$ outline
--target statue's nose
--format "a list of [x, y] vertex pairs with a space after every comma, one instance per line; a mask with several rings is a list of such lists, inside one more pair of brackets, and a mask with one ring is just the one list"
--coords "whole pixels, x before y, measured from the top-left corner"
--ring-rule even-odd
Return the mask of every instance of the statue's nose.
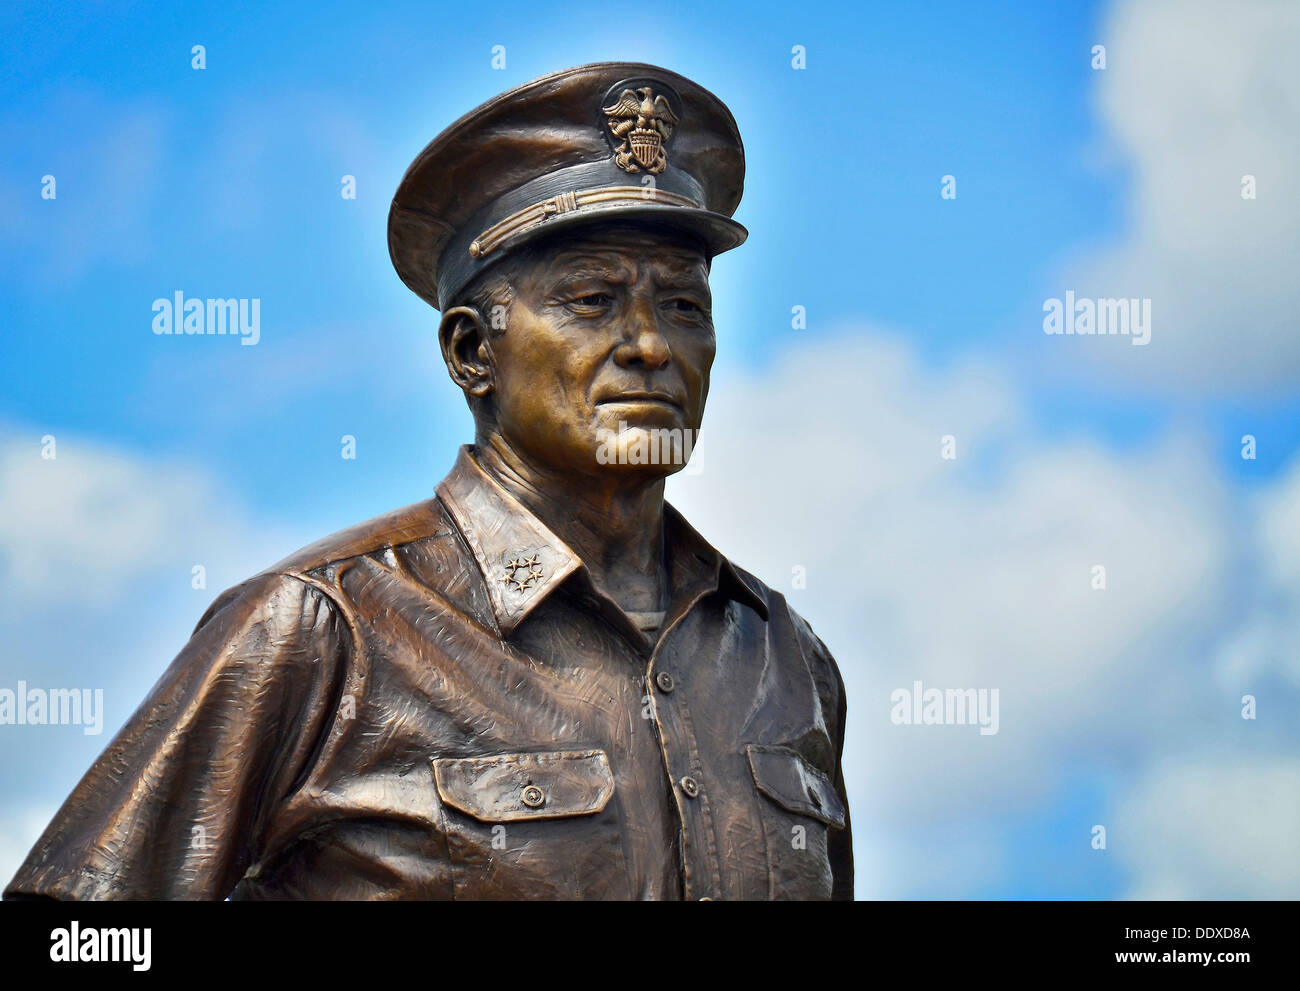
[[614, 359], [621, 367], [636, 367], [652, 370], [660, 369], [670, 361], [671, 353], [667, 341], [659, 328], [653, 307], [648, 300], [634, 307], [627, 317], [634, 325], [626, 340], [614, 350]]

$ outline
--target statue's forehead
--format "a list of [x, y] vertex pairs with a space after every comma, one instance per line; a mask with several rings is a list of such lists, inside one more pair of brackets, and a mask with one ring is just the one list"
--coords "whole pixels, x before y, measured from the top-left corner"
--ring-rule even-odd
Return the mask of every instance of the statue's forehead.
[[624, 273], [644, 266], [660, 271], [692, 276], [700, 274], [707, 278], [707, 257], [701, 249], [675, 239], [649, 236], [641, 233], [610, 232], [598, 235], [576, 236], [558, 241], [543, 248], [532, 259], [535, 270], [546, 273], [588, 271], [598, 273], [603, 270]]

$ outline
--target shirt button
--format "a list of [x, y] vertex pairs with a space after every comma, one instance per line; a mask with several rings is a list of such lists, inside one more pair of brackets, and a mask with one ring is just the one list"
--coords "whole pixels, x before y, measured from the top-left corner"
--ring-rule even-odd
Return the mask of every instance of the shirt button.
[[537, 808], [542, 806], [545, 801], [545, 795], [542, 789], [533, 785], [529, 785], [523, 789], [521, 797], [524, 805], [530, 808]]
[[679, 784], [682, 790], [686, 796], [693, 799], [699, 795], [699, 784], [692, 776], [685, 776], [680, 779]]
[[658, 687], [663, 693], [669, 693], [673, 691], [675, 686], [674, 678], [667, 672], [661, 670], [656, 676], [655, 680]]

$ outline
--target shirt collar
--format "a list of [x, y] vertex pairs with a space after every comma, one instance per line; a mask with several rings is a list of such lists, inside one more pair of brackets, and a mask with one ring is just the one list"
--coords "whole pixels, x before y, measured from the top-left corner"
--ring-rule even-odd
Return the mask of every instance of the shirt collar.
[[[461, 532], [482, 573], [499, 630], [508, 636], [529, 613], [575, 572], [586, 566], [572, 549], [480, 467], [469, 444], [462, 447], [453, 469], [437, 487], [437, 494]], [[717, 589], [754, 608], [765, 621], [769, 614], [763, 597], [738, 570], [698, 534], [670, 504], [665, 503], [665, 541], [670, 563], [673, 602], [668, 609], [670, 617], [683, 595]]]

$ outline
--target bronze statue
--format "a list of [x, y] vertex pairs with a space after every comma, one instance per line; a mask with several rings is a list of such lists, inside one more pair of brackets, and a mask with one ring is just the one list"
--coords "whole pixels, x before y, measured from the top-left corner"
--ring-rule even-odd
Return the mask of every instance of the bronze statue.
[[447, 369], [472, 408], [476, 433], [432, 498], [329, 537], [218, 597], [157, 686], [72, 793], [6, 890], [6, 897], [208, 899], [849, 899], [852, 893], [852, 849], [841, 761], [847, 705], [833, 657], [783, 597], [715, 551], [663, 498], [665, 477], [681, 468], [703, 414], [715, 344], [708, 276], [712, 256], [742, 243], [747, 232], [731, 218], [743, 191], [744, 153], [733, 117], [717, 97], [674, 72], [643, 64], [601, 63], [553, 73], [503, 94], [454, 123], [419, 154], [396, 192], [390, 216], [390, 254], [404, 282], [443, 313], [439, 334]]

